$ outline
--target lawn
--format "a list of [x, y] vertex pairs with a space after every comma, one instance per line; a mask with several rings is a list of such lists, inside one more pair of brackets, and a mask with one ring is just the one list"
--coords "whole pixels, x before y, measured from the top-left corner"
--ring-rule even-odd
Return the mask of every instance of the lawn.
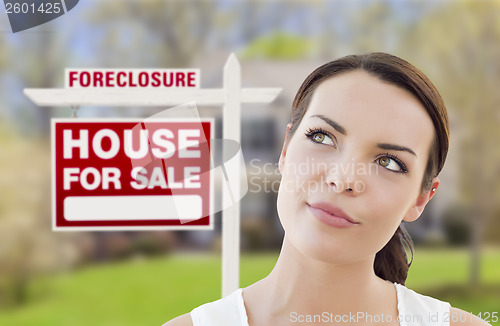
[[[217, 299], [220, 295], [221, 282], [220, 275], [220, 258], [216, 255], [173, 255], [165, 257], [99, 265], [85, 268], [63, 275], [37, 280], [31, 288], [30, 301], [23, 307], [0, 312], [0, 325], [19, 326], [84, 326], [106, 326], [159, 325], [177, 315], [187, 312], [194, 307], [203, 303]], [[418, 249], [407, 285], [415, 290], [436, 296], [474, 314], [496, 311], [500, 311], [500, 250], [487, 250], [483, 255], [482, 276], [487, 285], [476, 289], [459, 286], [467, 281], [468, 263], [467, 252], [462, 250], [431, 250]], [[265, 276], [271, 269], [275, 262], [278, 253], [265, 254], [243, 255], [241, 261], [241, 285], [245, 286]]]

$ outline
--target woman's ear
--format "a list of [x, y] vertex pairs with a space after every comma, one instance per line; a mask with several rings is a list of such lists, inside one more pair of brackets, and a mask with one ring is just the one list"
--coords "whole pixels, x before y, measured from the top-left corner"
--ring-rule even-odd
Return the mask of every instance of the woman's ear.
[[415, 203], [408, 211], [403, 220], [409, 222], [415, 221], [419, 218], [428, 202], [430, 201], [435, 194], [440, 183], [439, 178], [435, 176], [432, 180], [432, 186], [430, 190], [425, 191], [420, 194]]
[[280, 156], [279, 161], [279, 169], [280, 173], [283, 173], [283, 169], [285, 161], [287, 147], [288, 143], [289, 131], [292, 125], [292, 123], [288, 123], [287, 126], [285, 138]]

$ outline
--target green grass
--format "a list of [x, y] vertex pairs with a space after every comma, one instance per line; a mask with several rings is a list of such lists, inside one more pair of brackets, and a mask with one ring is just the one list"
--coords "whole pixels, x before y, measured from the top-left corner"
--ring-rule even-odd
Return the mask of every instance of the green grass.
[[[189, 311], [196, 306], [219, 298], [221, 285], [220, 267], [221, 261], [218, 255], [195, 256], [175, 255], [141, 261], [133, 261], [88, 267], [71, 273], [38, 280], [32, 285], [28, 304], [16, 309], [0, 311], [0, 325], [19, 326], [63, 326], [106, 326], [159, 325], [175, 316]], [[466, 281], [468, 273], [468, 259], [467, 252], [462, 250], [428, 250], [418, 249], [411, 269], [407, 286], [419, 292], [432, 295], [444, 300], [450, 301], [453, 305], [474, 313], [500, 311], [500, 250], [488, 250], [483, 255], [482, 277], [487, 282], [487, 286], [475, 289], [462, 286]], [[278, 253], [266, 254], [243, 255], [241, 262], [241, 285], [246, 286], [265, 276], [273, 267]]]
[[[489, 249], [484, 251], [481, 258], [481, 286], [467, 286], [470, 270], [470, 253], [465, 249], [424, 250], [417, 248], [414, 259], [414, 263], [411, 267], [406, 285], [417, 291], [449, 302], [452, 306], [457, 307], [477, 315], [487, 315], [496, 312], [500, 316], [500, 250]], [[492, 323], [490, 318], [489, 322], [494, 325], [500, 325], [500, 322]]]

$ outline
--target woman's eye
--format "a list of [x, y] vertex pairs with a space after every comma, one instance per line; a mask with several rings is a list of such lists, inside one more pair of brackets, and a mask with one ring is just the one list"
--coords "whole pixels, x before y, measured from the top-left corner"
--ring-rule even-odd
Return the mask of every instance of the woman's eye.
[[407, 172], [405, 167], [404, 167], [402, 163], [397, 162], [396, 159], [392, 158], [388, 156], [383, 156], [377, 159], [377, 163], [383, 167], [389, 170], [396, 172], [404, 173]]
[[313, 142], [330, 145], [334, 145], [334, 143], [330, 137], [324, 133], [322, 132], [314, 132], [310, 137]]

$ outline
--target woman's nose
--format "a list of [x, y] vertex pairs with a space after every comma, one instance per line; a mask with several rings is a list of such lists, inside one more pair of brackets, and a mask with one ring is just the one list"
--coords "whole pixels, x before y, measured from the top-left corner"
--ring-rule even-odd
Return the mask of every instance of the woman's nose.
[[325, 181], [330, 189], [338, 193], [344, 193], [352, 195], [356, 195], [359, 194], [365, 190], [365, 183], [359, 173], [358, 163], [353, 159], [348, 160], [338, 161], [331, 165], [329, 169], [326, 172], [325, 177]]
[[327, 183], [329, 187], [330, 188], [334, 191], [338, 193], [342, 193], [344, 192], [350, 194], [357, 194], [363, 190], [364, 190], [363, 187], [360, 187], [359, 182], [354, 181], [351, 179], [345, 179], [338, 177], [332, 177], [328, 178], [327, 176]]

